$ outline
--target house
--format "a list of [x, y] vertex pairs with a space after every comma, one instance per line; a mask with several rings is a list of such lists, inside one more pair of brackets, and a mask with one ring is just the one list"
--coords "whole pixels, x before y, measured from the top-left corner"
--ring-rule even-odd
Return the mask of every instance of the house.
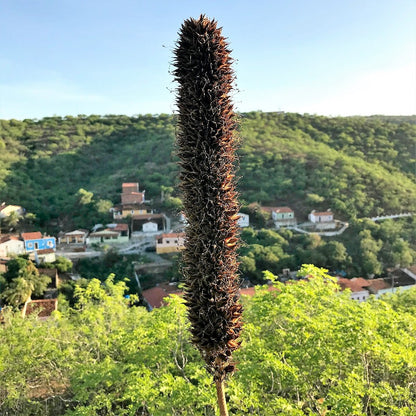
[[113, 216], [114, 219], [121, 219], [130, 216], [146, 214], [149, 212], [149, 208], [144, 205], [145, 201], [145, 191], [139, 192], [139, 183], [135, 182], [130, 182], [128, 183], [122, 183], [121, 203], [112, 208]]
[[4, 257], [8, 258], [12, 255], [17, 255], [24, 254], [25, 250], [24, 243], [19, 237], [10, 235], [0, 235], [0, 258]]
[[341, 290], [350, 289], [351, 291], [351, 299], [356, 300], [362, 302], [368, 299], [371, 293], [368, 289], [370, 285], [369, 281], [361, 277], [349, 279], [347, 278], [338, 277], [338, 284], [341, 288]]
[[122, 235], [122, 231], [110, 228], [106, 228], [106, 229], [90, 233], [88, 238], [89, 244], [98, 243], [110, 243], [108, 244], [116, 243], [120, 243], [127, 242], [129, 239], [128, 235]]
[[274, 223], [277, 228], [288, 226], [296, 225], [296, 220], [294, 212], [290, 207], [285, 206], [281, 207], [261, 207], [261, 210], [265, 211], [270, 213]]
[[185, 237], [185, 233], [167, 233], [163, 234], [156, 238], [156, 251], [158, 254], [163, 253], [170, 253], [177, 252], [184, 249]]
[[167, 305], [163, 299], [173, 294], [175, 295], [182, 296], [184, 291], [179, 290], [176, 284], [165, 283], [161, 283], [154, 287], [143, 291], [142, 293], [145, 300], [148, 304], [150, 306], [150, 310], [161, 307]]
[[151, 209], [147, 206], [143, 204], [137, 205], [132, 204], [124, 205], [124, 206], [120, 204], [112, 208], [113, 216], [114, 219], [117, 220], [123, 219], [128, 217], [129, 216], [139, 215], [144, 214], [152, 213], [152, 209]]
[[14, 212], [20, 216], [24, 214], [24, 210], [21, 206], [13, 205], [9, 205], [4, 202], [0, 205], [0, 219], [3, 218], [9, 217], [11, 213]]
[[139, 183], [123, 183], [122, 186], [121, 203], [122, 205], [133, 204], [140, 204], [144, 203], [145, 199], [145, 191], [141, 192], [139, 192]]
[[108, 229], [113, 230], [111, 231], [116, 231], [120, 233], [120, 237], [127, 237], [128, 240], [129, 236], [129, 228], [128, 224], [124, 223], [119, 223], [115, 224], [107, 224]]
[[336, 228], [336, 224], [334, 220], [334, 216], [330, 209], [326, 211], [320, 212], [313, 210], [308, 216], [309, 221], [315, 225], [317, 229], [332, 229]]
[[36, 250], [42, 250], [49, 249], [56, 250], [56, 241], [55, 237], [48, 236], [44, 236], [39, 232], [31, 232], [29, 233], [22, 233], [21, 236], [23, 240], [25, 249], [27, 253], [32, 252]]
[[63, 236], [58, 239], [59, 243], [62, 244], [85, 244], [88, 235], [88, 231], [86, 230], [76, 230], [74, 231], [68, 232], [63, 234]]
[[157, 231], [164, 231], [170, 228], [169, 224], [170, 222], [169, 218], [164, 214], [156, 214], [148, 214], [134, 215], [131, 220], [131, 229], [133, 233], [139, 233], [143, 232], [143, 225], [149, 221], [157, 224]]
[[155, 222], [149, 221], [145, 223], [143, 223], [142, 230], [145, 233], [157, 233], [158, 231], [158, 224]]
[[55, 249], [40, 249], [38, 250], [34, 250], [30, 252], [29, 253], [29, 259], [33, 261], [37, 264], [44, 263], [53, 263], [56, 259]]
[[238, 221], [237, 222], [238, 226], [242, 228], [249, 227], [249, 215], [247, 214], [242, 213], [238, 213], [239, 217]]
[[33, 314], [37, 314], [38, 319], [44, 320], [51, 316], [53, 312], [57, 310], [58, 303], [58, 299], [42, 299], [38, 300], [32, 300], [27, 303], [24, 316], [27, 316]]

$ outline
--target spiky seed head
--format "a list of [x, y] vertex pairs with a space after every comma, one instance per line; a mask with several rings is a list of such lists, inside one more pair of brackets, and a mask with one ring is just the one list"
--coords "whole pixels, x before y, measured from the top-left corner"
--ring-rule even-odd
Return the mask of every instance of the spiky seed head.
[[185, 214], [188, 222], [183, 260], [183, 272], [186, 284], [185, 298], [191, 325], [192, 340], [200, 351], [216, 381], [222, 380], [236, 369], [231, 355], [240, 345], [241, 320], [242, 308], [239, 302], [239, 284], [237, 254], [239, 243], [237, 220], [239, 208], [234, 177], [235, 148], [237, 143], [236, 118], [230, 96], [234, 79], [229, 48], [215, 21], [200, 15], [199, 19], [188, 19], [182, 25], [175, 51], [174, 72], [175, 79], [178, 83], [177, 97], [178, 117], [177, 147], [180, 160], [180, 176]]

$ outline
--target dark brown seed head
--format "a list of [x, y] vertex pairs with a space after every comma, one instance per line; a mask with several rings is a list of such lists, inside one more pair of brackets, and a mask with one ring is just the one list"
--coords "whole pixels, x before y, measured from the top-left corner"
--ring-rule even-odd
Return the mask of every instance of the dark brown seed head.
[[239, 287], [237, 249], [239, 244], [237, 220], [239, 207], [236, 197], [234, 178], [235, 149], [237, 140], [236, 129], [236, 118], [230, 96], [234, 79], [228, 46], [215, 21], [202, 16], [198, 19], [185, 20], [181, 28], [175, 52], [174, 75], [179, 86], [177, 95], [178, 119], [177, 147], [180, 160], [180, 176], [185, 214], [188, 222], [185, 247], [183, 254], [183, 269], [186, 285], [185, 296], [194, 344], [200, 350], [209, 370], [217, 381], [234, 372], [232, 352], [240, 346], [239, 336], [242, 326], [241, 316], [242, 308], [239, 302]]

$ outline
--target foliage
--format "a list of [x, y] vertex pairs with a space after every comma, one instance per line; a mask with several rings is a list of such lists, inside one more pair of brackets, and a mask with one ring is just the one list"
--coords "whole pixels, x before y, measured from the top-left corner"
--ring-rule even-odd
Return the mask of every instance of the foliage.
[[75, 266], [75, 272], [84, 278], [89, 279], [96, 278], [101, 279], [109, 273], [114, 274], [116, 281], [123, 281], [126, 279], [129, 290], [132, 293], [137, 293], [137, 284], [134, 278], [134, 262], [144, 263], [148, 261], [146, 257], [140, 254], [119, 254], [117, 250], [110, 248], [102, 257], [94, 258], [84, 258], [80, 259]]
[[[396, 213], [416, 205], [415, 155], [416, 129], [414, 118], [362, 117], [327, 117], [286, 113], [241, 113], [240, 186], [242, 198], [247, 202], [276, 203], [293, 206], [301, 219], [311, 210], [332, 208], [337, 215], [350, 219], [389, 213]], [[107, 218], [105, 211], [110, 201], [117, 204], [123, 181], [139, 181], [148, 198], [155, 199], [165, 190], [169, 190], [172, 198], [178, 198], [177, 190], [171, 191], [176, 183], [177, 167], [173, 149], [175, 129], [175, 117], [162, 114], [157, 116], [141, 115], [133, 117], [109, 115], [105, 116], [49, 117], [39, 120], [0, 120], [0, 190], [1, 200], [22, 205], [29, 211], [35, 213], [37, 225], [51, 229], [90, 226]], [[89, 202], [77, 198], [78, 191], [93, 194]], [[77, 214], [77, 209], [84, 209], [82, 216]], [[179, 200], [173, 199], [172, 204], [179, 205]]]
[[[243, 345], [237, 354], [239, 370], [228, 384], [230, 415], [337, 416], [410, 416], [416, 413], [416, 397], [413, 385], [416, 375], [416, 320], [413, 309], [406, 307], [408, 296], [414, 297], [414, 291], [400, 292], [392, 297], [360, 303], [350, 300], [348, 292], [340, 292], [325, 271], [309, 265], [303, 268], [301, 274], [309, 279], [290, 284], [274, 283], [274, 292], [259, 286], [253, 298], [245, 298]], [[136, 415], [215, 415], [215, 399], [210, 380], [196, 350], [190, 346], [184, 305], [178, 297], [169, 298], [169, 306], [147, 313], [144, 308], [129, 307], [129, 301], [124, 298], [125, 284], [110, 277], [103, 283], [93, 279], [86, 287], [78, 289], [76, 306], [45, 321], [38, 321], [33, 317], [25, 319], [6, 310], [0, 332], [0, 413], [25, 416]], [[276, 282], [276, 277], [268, 273], [267, 277]]]
[[41, 275], [33, 262], [23, 257], [17, 257], [6, 262], [7, 271], [4, 275], [4, 287], [1, 292], [0, 296], [8, 304], [18, 307], [29, 299], [33, 294], [36, 298], [42, 296], [51, 280], [50, 276]]

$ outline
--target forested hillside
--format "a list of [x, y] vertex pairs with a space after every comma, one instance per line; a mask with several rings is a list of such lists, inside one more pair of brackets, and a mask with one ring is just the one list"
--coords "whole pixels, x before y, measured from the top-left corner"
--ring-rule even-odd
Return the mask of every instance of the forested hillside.
[[[334, 118], [286, 113], [271, 113], [254, 112], [241, 114], [240, 187], [243, 203], [258, 202], [269, 205], [284, 204], [293, 206], [301, 217], [312, 209], [332, 209], [338, 217], [348, 219], [412, 210], [416, 205], [416, 127], [414, 118], [360, 117]], [[139, 181], [148, 198], [158, 199], [162, 186], [174, 186], [178, 178], [174, 146], [175, 126], [174, 116], [163, 115], [123, 116], [48, 117], [41, 120], [0, 120], [0, 200], [22, 205], [30, 212], [36, 213], [40, 226], [46, 226], [53, 220], [73, 219], [79, 197], [75, 194], [81, 189], [93, 193], [91, 204], [98, 216], [119, 199], [121, 181]]]

